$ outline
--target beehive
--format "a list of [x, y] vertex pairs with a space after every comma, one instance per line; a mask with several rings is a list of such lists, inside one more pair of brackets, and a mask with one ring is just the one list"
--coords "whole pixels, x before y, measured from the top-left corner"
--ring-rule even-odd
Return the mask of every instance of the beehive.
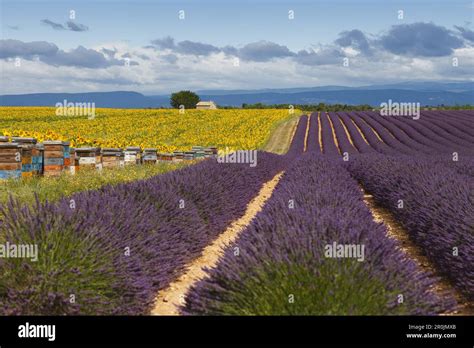
[[179, 151], [176, 151], [172, 153], [174, 154], [173, 161], [180, 162], [184, 160], [184, 153]]
[[145, 148], [143, 152], [142, 163], [147, 164], [156, 164], [158, 159], [157, 150], [156, 148]]
[[170, 153], [159, 153], [158, 156], [158, 161], [167, 162], [173, 161], [173, 159], [174, 155]]
[[75, 160], [76, 170], [79, 170], [81, 168], [94, 168], [100, 169], [102, 168], [100, 148], [94, 147], [84, 147], [80, 148], [75, 148]]
[[43, 143], [44, 147], [44, 162], [43, 171], [45, 176], [59, 176], [63, 172], [65, 167], [64, 163], [65, 155], [65, 143], [61, 141], [46, 141]]
[[33, 151], [34, 145], [26, 144], [22, 144], [20, 145], [22, 157], [22, 177], [31, 177], [34, 175], [33, 168]]
[[194, 151], [194, 159], [204, 158], [206, 154], [207, 153], [203, 150], [196, 150], [198, 151]]
[[185, 152], [184, 153], [184, 160], [193, 160], [195, 155], [195, 152], [193, 151], [187, 151]]
[[37, 160], [38, 153], [36, 150], [36, 146], [37, 140], [34, 138], [12, 137], [12, 142], [20, 145], [22, 162], [22, 167], [21, 169], [22, 173], [21, 177], [31, 177], [34, 175], [38, 174], [37, 168], [34, 164]]
[[204, 152], [204, 156], [202, 157], [208, 158], [212, 157], [216, 158], [218, 152], [216, 147], [205, 147], [203, 151]]
[[63, 142], [64, 150], [64, 170], [65, 170], [69, 171], [72, 163], [71, 161], [70, 150], [70, 142]]
[[102, 158], [102, 164], [104, 168], [111, 168], [116, 167], [123, 166], [123, 153], [122, 149], [118, 148], [103, 148], [101, 152]]
[[22, 176], [21, 167], [22, 169], [21, 148], [18, 143], [0, 142], [0, 179], [16, 178], [20, 178]]
[[139, 147], [127, 147], [124, 152], [124, 164], [127, 165], [136, 164], [140, 164], [141, 162], [141, 148]]
[[71, 174], [75, 174], [77, 169], [78, 164], [76, 160], [75, 152], [75, 148], [71, 147], [69, 151], [70, 155], [70, 163], [69, 170]]
[[44, 154], [44, 145], [40, 143], [35, 145], [32, 153], [33, 153], [32, 159], [33, 161], [33, 168], [34, 172], [38, 175], [42, 175], [43, 174]]

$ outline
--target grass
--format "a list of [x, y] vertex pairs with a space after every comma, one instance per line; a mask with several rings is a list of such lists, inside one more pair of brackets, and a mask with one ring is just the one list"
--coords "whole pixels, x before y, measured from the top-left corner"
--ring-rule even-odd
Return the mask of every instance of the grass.
[[10, 179], [0, 182], [0, 203], [6, 203], [10, 196], [17, 199], [22, 203], [31, 204], [35, 203], [35, 193], [41, 202], [47, 201], [55, 201], [65, 196], [69, 196], [76, 192], [88, 190], [93, 190], [109, 184], [113, 185], [147, 178], [173, 170], [175, 170], [195, 162], [182, 162], [180, 163], [160, 163], [156, 165], [132, 165], [121, 168], [105, 168], [101, 171], [83, 168], [74, 175], [68, 173], [64, 173], [59, 177], [39, 177], [16, 179]]
[[262, 148], [265, 151], [274, 153], [282, 155], [286, 153], [289, 149], [292, 138], [293, 132], [302, 113], [297, 113], [299, 114], [288, 119], [281, 121], [274, 126], [271, 133], [269, 137]]

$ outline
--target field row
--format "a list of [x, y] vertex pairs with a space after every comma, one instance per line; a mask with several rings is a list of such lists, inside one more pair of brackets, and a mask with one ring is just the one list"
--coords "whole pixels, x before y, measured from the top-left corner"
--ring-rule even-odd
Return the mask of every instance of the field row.
[[442, 156], [446, 155], [452, 157], [455, 152], [459, 158], [474, 155], [474, 132], [472, 128], [474, 113], [462, 111], [451, 111], [447, 112], [439, 111], [422, 111], [419, 119], [413, 119], [409, 117], [381, 116], [375, 112], [345, 112], [313, 113], [310, 118], [308, 135], [306, 145], [308, 151], [322, 153], [326, 155], [338, 155], [377, 152], [388, 155], [431, 155]]
[[[467, 302], [474, 300], [474, 203], [471, 194], [474, 188], [472, 158], [463, 156], [471, 154], [473, 147], [469, 137], [469, 113], [459, 112], [451, 119], [446, 115], [431, 112], [430, 119], [415, 133], [413, 126], [389, 119], [382, 128], [382, 117], [374, 113], [333, 113], [301, 117], [287, 159], [287, 169], [269, 202], [242, 234], [241, 238], [227, 248], [224, 256], [216, 268], [208, 271], [208, 277], [199, 282], [191, 289], [181, 310], [183, 314], [202, 315], [213, 314], [262, 315], [301, 314], [430, 314], [450, 312], [457, 308], [456, 299]], [[389, 237], [385, 226], [377, 224], [364, 202], [359, 185], [373, 195], [376, 203], [391, 213], [402, 225], [409, 237], [434, 266], [437, 274], [449, 280], [455, 290], [440, 294], [435, 291], [437, 278], [414, 263], [400, 248], [399, 242]], [[350, 257], [334, 258], [325, 254], [326, 248], [336, 246], [365, 247], [365, 260]], [[451, 151], [459, 151], [461, 162], [453, 161]], [[428, 127], [438, 132], [428, 133]], [[445, 135], [440, 129], [448, 129]]]
[[[429, 290], [433, 280], [431, 276], [420, 271], [413, 261], [406, 258], [397, 248], [394, 240], [388, 238], [385, 226], [375, 223], [367, 207], [362, 200], [362, 194], [357, 183], [344, 168], [341, 162], [305, 153], [288, 168], [269, 201], [264, 208], [246, 229], [239, 240], [228, 247], [223, 258], [217, 267], [209, 272], [209, 277], [197, 283], [188, 295], [181, 313], [207, 315], [225, 314], [238, 315], [349, 315], [431, 314], [452, 309], [455, 301], [451, 298], [438, 298]], [[354, 253], [351, 257], [337, 255], [334, 246], [350, 246]]]

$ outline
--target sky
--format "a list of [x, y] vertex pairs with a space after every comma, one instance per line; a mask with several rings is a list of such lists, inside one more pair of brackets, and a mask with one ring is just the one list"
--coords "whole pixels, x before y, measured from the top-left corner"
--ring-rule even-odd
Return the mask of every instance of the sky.
[[356, 86], [407, 81], [474, 81], [474, 59], [473, 2], [466, 0], [412, 0], [408, 1], [352, 0], [246, 0], [154, 1], [148, 0], [48, 1], [0, 0], [1, 19], [0, 58], [1, 79], [0, 94], [133, 90], [147, 95], [164, 94], [183, 89], [246, 89], [304, 87], [330, 85]]

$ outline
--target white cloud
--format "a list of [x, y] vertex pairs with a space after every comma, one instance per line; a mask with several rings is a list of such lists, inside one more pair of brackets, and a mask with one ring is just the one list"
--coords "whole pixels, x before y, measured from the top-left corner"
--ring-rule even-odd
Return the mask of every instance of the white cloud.
[[[317, 45], [311, 49], [298, 52], [286, 51], [285, 46], [265, 43], [250, 47], [256, 49], [257, 59], [249, 59], [252, 55], [240, 57], [239, 66], [234, 66], [241, 50], [234, 47], [215, 48], [209, 45], [187, 44], [180, 48], [180, 42], [168, 39], [165, 43], [159, 42], [161, 46], [137, 47], [126, 41], [106, 42], [87, 49], [85, 53], [104, 54], [104, 61], [100, 60], [98, 64], [81, 67], [79, 63], [61, 60], [62, 65], [54, 66], [50, 62], [34, 58], [34, 53], [38, 51], [37, 43], [34, 52], [25, 57], [20, 67], [15, 67], [13, 53], [0, 60], [3, 78], [0, 94], [11, 94], [49, 92], [73, 92], [131, 90], [148, 94], [164, 94], [181, 89], [253, 89], [279, 87], [299, 87], [323, 85], [344, 85], [351, 86], [397, 82], [405, 80], [439, 80], [468, 79], [474, 70], [474, 47], [468, 46], [453, 49], [452, 55], [432, 57], [397, 55], [374, 45], [369, 50], [364, 46], [364, 52], [350, 40], [342, 41], [343, 47], [335, 44]], [[451, 65], [453, 56], [458, 58], [459, 66], [455, 68]], [[342, 57], [349, 57], [349, 67], [343, 67]], [[125, 57], [136, 64], [127, 66]], [[51, 43], [50, 45], [60, 52], [64, 52]], [[372, 44], [377, 40], [370, 38], [368, 42]]]

